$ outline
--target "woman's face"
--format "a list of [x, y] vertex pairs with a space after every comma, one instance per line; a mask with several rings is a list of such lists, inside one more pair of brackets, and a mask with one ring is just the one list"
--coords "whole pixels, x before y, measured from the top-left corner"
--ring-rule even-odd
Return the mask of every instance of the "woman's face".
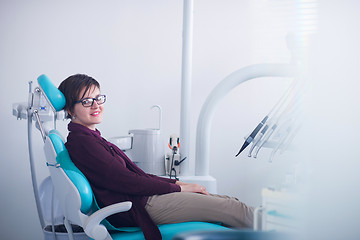
[[[90, 107], [84, 107], [81, 102], [74, 105], [73, 112], [70, 114], [73, 116], [72, 121], [73, 122], [80, 124], [87, 127], [92, 130], [95, 130], [95, 125], [101, 123], [103, 118], [104, 104], [98, 105], [97, 101], [94, 101], [92, 106]], [[87, 92], [81, 100], [88, 98], [93, 99], [91, 98], [95, 98], [100, 95], [100, 90], [97, 86], [92, 86]], [[84, 93], [84, 88], [80, 93], [79, 99]]]

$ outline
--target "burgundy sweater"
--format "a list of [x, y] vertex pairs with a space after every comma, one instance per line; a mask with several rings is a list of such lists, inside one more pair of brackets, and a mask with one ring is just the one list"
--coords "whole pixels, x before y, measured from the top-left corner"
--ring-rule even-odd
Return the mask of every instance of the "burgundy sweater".
[[149, 196], [181, 191], [180, 186], [176, 185], [174, 179], [168, 179], [145, 173], [130, 160], [118, 147], [102, 138], [100, 133], [97, 129], [94, 131], [82, 125], [70, 122], [68, 126], [69, 134], [67, 138], [66, 147], [73, 162], [87, 178], [91, 186], [99, 206], [103, 207], [120, 202], [129, 201], [133, 202], [132, 207], [129, 211], [113, 215], [107, 218], [110, 223], [116, 227], [139, 226], [142, 230], [146, 239], [161, 239], [160, 232], [146, 211], [145, 206]]

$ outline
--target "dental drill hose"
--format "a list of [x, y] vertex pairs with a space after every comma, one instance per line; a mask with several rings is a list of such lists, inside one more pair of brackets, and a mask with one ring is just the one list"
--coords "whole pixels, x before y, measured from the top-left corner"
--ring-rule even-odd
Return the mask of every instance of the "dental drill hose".
[[174, 173], [175, 180], [176, 178], [177, 180], [176, 171], [174, 168], [174, 161], [175, 151], [177, 150], [173, 149], [173, 152], [171, 162], [170, 172], [169, 176], [170, 174], [170, 179], [172, 179], [172, 173], [174, 170], [175, 175]]

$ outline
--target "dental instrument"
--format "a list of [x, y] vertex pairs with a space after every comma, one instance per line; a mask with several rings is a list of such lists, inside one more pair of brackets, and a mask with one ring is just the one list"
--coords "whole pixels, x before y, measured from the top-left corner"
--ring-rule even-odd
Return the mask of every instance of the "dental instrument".
[[[207, 98], [201, 110], [197, 126], [196, 149], [196, 153], [195, 172], [196, 176], [209, 176], [210, 140], [211, 125], [216, 106], [217, 106], [221, 99], [234, 88], [243, 83], [249, 80], [262, 77], [281, 77], [285, 78], [294, 77], [296, 73], [296, 69], [294, 65], [288, 64], [256, 64], [254, 65], [248, 66], [238, 70], [229, 75], [214, 88]], [[216, 188], [216, 181], [210, 182], [212, 186], [205, 186], [208, 187]]]
[[179, 163], [180, 160], [179, 147], [180, 146], [179, 139], [178, 135], [174, 134], [173, 133], [170, 137], [168, 145], [171, 150], [171, 153], [167, 154], [166, 157], [165, 168], [166, 166], [166, 175], [167, 175], [172, 179], [173, 175], [178, 181], [177, 174], [179, 174], [179, 164], [175, 164], [178, 163]]
[[179, 180], [178, 176], [181, 172], [180, 171], [180, 164], [186, 160], [186, 157], [182, 159], [181, 160], [181, 156], [179, 152], [180, 146], [180, 139], [178, 135], [173, 133], [170, 137], [168, 145], [171, 150], [171, 153], [169, 153], [165, 156], [166, 162], [165, 160], [166, 175], [170, 177], [171, 180], [173, 176], [176, 180]]
[[259, 134], [259, 136], [258, 134], [254, 140], [249, 152], [248, 157], [251, 157], [252, 151], [253, 151], [255, 147], [259, 142], [267, 131], [269, 127], [269, 126], [270, 125], [266, 124]]
[[[239, 151], [235, 156], [236, 158], [250, 143], [254, 142], [254, 143], [251, 148], [248, 155], [250, 157], [253, 150], [256, 144], [261, 138], [264, 135], [268, 128], [265, 124], [268, 120], [273, 114], [273, 112], [277, 113], [293, 88], [295, 87], [295, 82], [292, 83], [290, 87], [289, 87], [278, 101], [271, 110], [246, 139], [243, 145]], [[258, 133], [262, 128], [261, 134], [260, 134], [256, 137]], [[264, 129], [263, 127], [264, 125], [265, 125]]]
[[[254, 144], [252, 147], [250, 154], [249, 152], [249, 157], [251, 157], [251, 154], [254, 149], [256, 149], [253, 157], [256, 158], [261, 148], [268, 142], [270, 138], [277, 129], [281, 121], [283, 121], [283, 122], [287, 119], [295, 117], [293, 116], [295, 115], [299, 116], [299, 114], [296, 114], [299, 110], [301, 93], [301, 85], [296, 83], [289, 93], [292, 97], [286, 101], [284, 102], [282, 107], [278, 109], [277, 113], [269, 120], [269, 128], [271, 125], [271, 128], [262, 135], [260, 139], [256, 142]], [[279, 111], [282, 110], [282, 112]]]
[[277, 116], [278, 112], [282, 109], [282, 107], [285, 103], [292, 90], [296, 87], [297, 82], [296, 79], [295, 79], [288, 89], [285, 92], [272, 109], [267, 116], [269, 116], [270, 119], [269, 119], [264, 127], [261, 131], [259, 135], [255, 138], [248, 154], [248, 157], [251, 157], [253, 151], [257, 145], [258, 145], [262, 138], [264, 136], [271, 125], [272, 118], [275, 116]]
[[259, 146], [255, 146], [253, 147], [257, 150], [255, 150], [255, 154], [252, 156], [255, 158], [257, 158], [257, 156], [259, 152], [259, 151], [263, 146], [269, 139], [270, 137], [277, 128], [279, 126], [275, 123], [270, 129], [269, 131], [265, 133], [262, 140], [258, 142]]
[[257, 126], [250, 135], [245, 141], [245, 142], [242, 146], [238, 153], [234, 156], [236, 157], [252, 142], [255, 138], [255, 137], [260, 130], [264, 125], [266, 122], [268, 118], [268, 116], [266, 116]]

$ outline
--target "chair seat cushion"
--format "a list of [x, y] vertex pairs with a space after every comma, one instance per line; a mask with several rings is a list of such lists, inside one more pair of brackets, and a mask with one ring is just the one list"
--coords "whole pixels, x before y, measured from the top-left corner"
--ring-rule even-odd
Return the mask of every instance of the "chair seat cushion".
[[[158, 226], [160, 231], [162, 235], [163, 240], [170, 240], [177, 234], [186, 232], [204, 230], [208, 231], [225, 230], [232, 230], [217, 224], [212, 223], [200, 222], [183, 222], [185, 223], [166, 224]], [[145, 240], [144, 236], [139, 227], [137, 231], [129, 232], [130, 228], [124, 228], [123, 230], [127, 232], [120, 232], [112, 233], [111, 236], [114, 240], [126, 239], [127, 240]], [[118, 228], [118, 230], [122, 231], [122, 228]], [[136, 228], [132, 229], [136, 231]]]

